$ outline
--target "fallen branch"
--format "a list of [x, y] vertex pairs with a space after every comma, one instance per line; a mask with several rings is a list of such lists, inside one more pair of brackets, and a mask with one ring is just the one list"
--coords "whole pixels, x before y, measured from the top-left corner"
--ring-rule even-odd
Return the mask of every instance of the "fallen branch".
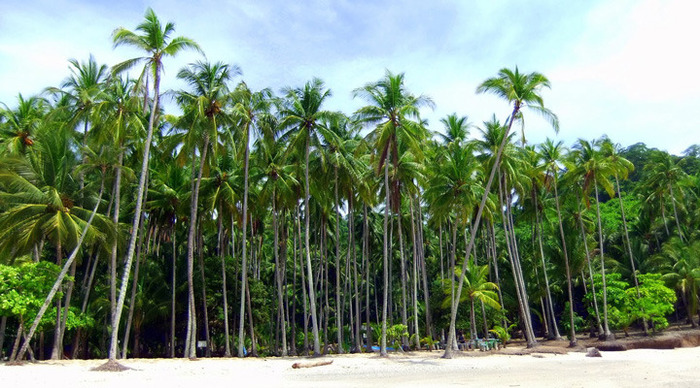
[[305, 368], [309, 368], [333, 364], [333, 360], [329, 361], [323, 361], [308, 363], [302, 363], [298, 362], [293, 364], [292, 367], [294, 369]]

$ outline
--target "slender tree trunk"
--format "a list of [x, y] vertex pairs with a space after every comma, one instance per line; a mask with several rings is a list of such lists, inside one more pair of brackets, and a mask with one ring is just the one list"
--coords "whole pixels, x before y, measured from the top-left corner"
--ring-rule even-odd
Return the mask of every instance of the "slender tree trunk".
[[273, 186], [272, 201], [273, 229], [274, 234], [273, 253], [275, 261], [275, 269], [277, 285], [278, 303], [279, 307], [278, 311], [280, 318], [282, 342], [282, 351], [281, 356], [284, 357], [288, 356], [286, 333], [286, 328], [284, 316], [283, 284], [283, 275], [282, 266], [280, 262], [278, 253], [279, 247], [278, 226], [276, 200], [276, 191]]
[[607, 294], [604, 253], [604, 243], [603, 239], [600, 212], [599, 199], [597, 183], [597, 180], [594, 174], [594, 184], [596, 196], [596, 207], [598, 226], [599, 242], [599, 246], [601, 261], [602, 288], [603, 294], [603, 325], [604, 327], [603, 340], [613, 340], [615, 339], [609, 328], [608, 319], [607, 298]]
[[110, 343], [109, 358], [110, 362], [116, 360], [117, 353], [118, 333], [119, 323], [125, 300], [127, 287], [135, 250], [139, 230], [144, 194], [146, 187], [146, 178], [148, 171], [150, 152], [150, 148], [152, 140], [156, 114], [158, 109], [160, 76], [160, 64], [156, 63], [154, 71], [155, 76], [154, 85], [154, 95], [147, 134], [146, 140], [144, 146], [141, 170], [137, 192], [131, 236], [129, 241], [119, 295], [112, 325], [112, 331]]
[[305, 193], [304, 197], [305, 219], [305, 241], [306, 259], [309, 297], [312, 323], [312, 331], [314, 339], [314, 356], [318, 356], [321, 354], [320, 349], [319, 331], [318, 326], [315, 291], [313, 281], [313, 274], [311, 262], [311, 255], [309, 239], [310, 233], [309, 185], [309, 140], [307, 136], [305, 151]]
[[[209, 134], [205, 131], [201, 152], [198, 171], [196, 180], [192, 184], [192, 197], [190, 207], [190, 222], [188, 234], [187, 253], [188, 300], [188, 329], [185, 344], [186, 342], [185, 356], [189, 358], [196, 358], [197, 340], [197, 331], [196, 312], [193, 275], [194, 269], [194, 253], [198, 216], [198, 206], [199, 192], [210, 139]], [[193, 162], [194, 160], [194, 149], [193, 151]], [[206, 300], [203, 301], [206, 307]], [[216, 128], [216, 124], [214, 124], [214, 129]]]
[[351, 192], [348, 197], [348, 206], [349, 210], [348, 219], [349, 220], [348, 225], [350, 238], [349, 243], [352, 248], [353, 283], [354, 291], [354, 308], [355, 318], [354, 322], [355, 338], [355, 352], [361, 352], [362, 346], [360, 326], [361, 327], [360, 299], [359, 286], [359, 282], [357, 266], [357, 261], [355, 245], [354, 211], [354, 204], [353, 195]]
[[432, 321], [432, 311], [430, 305], [430, 285], [428, 281], [428, 274], [426, 266], [424, 250], [425, 245], [423, 235], [424, 237], [423, 226], [423, 218], [420, 204], [420, 200], [416, 197], [416, 206], [418, 209], [418, 216], [417, 220], [418, 224], [417, 232], [418, 246], [418, 256], [420, 263], [420, 269], [422, 274], [423, 288], [424, 309], [426, 324], [426, 335], [431, 339], [436, 339]]
[[[115, 238], [111, 248], [110, 263], [110, 314], [112, 325], [114, 326], [116, 310], [116, 279], [117, 275], [116, 271], [117, 263], [117, 256], [118, 240], [120, 239]], [[115, 229], [118, 230], [118, 226], [120, 211], [120, 196], [122, 168], [123, 163], [124, 151], [120, 151], [118, 162], [115, 172], [114, 195], [114, 212], [112, 220], [114, 224]]]
[[565, 236], [561, 214], [557, 185], [556, 172], [553, 173], [555, 178], [554, 183], [555, 202], [559, 229], [565, 261], [565, 267], [567, 279], [567, 288], [569, 300], [570, 330], [569, 340], [570, 340], [569, 346], [574, 348], [577, 344], [577, 341], [575, 329], [573, 303], [572, 280], [571, 272]]
[[[309, 318], [308, 304], [307, 289], [306, 274], [304, 266], [304, 260], [305, 259], [301, 258], [301, 271], [302, 292], [303, 300], [303, 313], [304, 349], [304, 355], [308, 355], [309, 353], [308, 328]], [[302, 236], [301, 229], [300, 214], [299, 213], [296, 219], [297, 228], [299, 239], [299, 251], [300, 255], [304, 255], [304, 250], [302, 246]]]
[[418, 306], [417, 302], [418, 298], [418, 271], [417, 262], [420, 258], [418, 252], [417, 246], [419, 243], [415, 226], [415, 220], [413, 208], [413, 200], [412, 196], [409, 196], [409, 207], [411, 218], [412, 245], [413, 249], [413, 262], [412, 260], [413, 268], [412, 276], [413, 284], [413, 315], [415, 330], [414, 328], [415, 340], [415, 346], [416, 350], [420, 349], [420, 335], [418, 317]]
[[[210, 330], [209, 326], [207, 302], [206, 285], [206, 280], [204, 268], [203, 251], [203, 238], [201, 235], [201, 228], [197, 237], [198, 243], [198, 258], [200, 270], [201, 281], [202, 301], [203, 317], [206, 346], [205, 355], [207, 357], [211, 357], [211, 350], [212, 344], [210, 336]], [[196, 334], [193, 341], [196, 346]], [[195, 348], [195, 357], [196, 355], [196, 347]]]
[[245, 346], [244, 348], [245, 335], [244, 331], [246, 290], [247, 282], [247, 249], [246, 245], [247, 239], [248, 194], [249, 186], [249, 125], [246, 124], [244, 138], [245, 147], [244, 160], [244, 193], [242, 211], [243, 209], [242, 224], [242, 247], [241, 252], [242, 256], [241, 271], [241, 295], [238, 333], [238, 347], [237, 354], [239, 358], [245, 357]]
[[142, 251], [143, 246], [144, 220], [142, 220], [141, 225], [142, 230], [139, 235], [139, 241], [136, 253], [136, 262], [132, 282], [130, 302], [122, 345], [121, 355], [117, 356], [120, 358], [127, 358], [127, 354], [134, 313], [135, 312], [136, 296], [138, 286], [140, 265], [143, 260]]
[[549, 331], [553, 339], [561, 340], [562, 338], [558, 329], [555, 316], [550, 288], [549, 279], [547, 274], [547, 270], [544, 255], [542, 239], [542, 223], [541, 216], [536, 209], [537, 215], [537, 221], [538, 231], [537, 235], [539, 248], [543, 271], [545, 283], [546, 293], [546, 302], [548, 305], [548, 309], [550, 313], [550, 322], [553, 329]]
[[[602, 322], [600, 318], [600, 314], [597, 300], [598, 298], [595, 290], [595, 286], [593, 278], [593, 273], [592, 268], [586, 235], [582, 216], [583, 218], [582, 212], [580, 206], [581, 199], [577, 198], [577, 207], [579, 215], [579, 223], [581, 231], [584, 248], [586, 256], [586, 261], [589, 271], [589, 276], [591, 284], [591, 288], [593, 297], [593, 302], [598, 332], [599, 336], [603, 333]], [[585, 278], [581, 277], [584, 279], [584, 292], [586, 287], [585, 282]]]
[[338, 345], [337, 350], [339, 354], [344, 353], [342, 336], [343, 332], [343, 324], [342, 320], [343, 314], [343, 307], [340, 302], [340, 222], [338, 184], [338, 167], [335, 165], [334, 174], [335, 184], [334, 186], [336, 222], [335, 251], [336, 258], [335, 262], [336, 300], [336, 316], [337, 338]]
[[388, 297], [389, 281], [389, 276], [388, 272], [389, 268], [388, 250], [389, 240], [389, 231], [388, 226], [390, 207], [390, 197], [389, 184], [388, 165], [390, 151], [389, 150], [384, 165], [385, 204], [384, 215], [383, 257], [383, 295], [382, 318], [382, 328], [380, 346], [380, 356], [385, 357], [387, 356], [386, 342], [387, 328], [387, 311], [389, 299]]
[[170, 343], [170, 358], [175, 358], [175, 350], [176, 312], [176, 268], [177, 248], [176, 250], [177, 219], [174, 219], [171, 237], [172, 241], [172, 272], [171, 283], [172, 287], [171, 310], [171, 320]]
[[371, 322], [370, 297], [370, 272], [369, 249], [369, 239], [368, 232], [369, 234], [367, 211], [367, 204], [363, 202], [363, 266], [365, 274], [365, 304], [366, 324], [365, 322], [366, 348], [366, 352], [372, 352], [372, 329], [370, 324]]
[[[407, 286], [406, 271], [407, 273], [404, 251], [404, 245], [401, 218], [402, 214], [401, 213], [400, 205], [397, 205], [398, 209], [397, 218], [397, 225], [399, 237], [399, 249], [400, 263], [401, 277], [400, 275], [401, 283], [402, 304], [401, 311], [401, 321], [404, 326], [408, 327], [407, 314], [407, 299], [406, 294]], [[402, 346], [408, 347], [408, 336], [402, 336], [401, 340]]]
[[669, 182], [668, 188], [669, 186], [669, 191], [671, 198], [672, 207], [673, 207], [675, 221], [679, 238], [681, 242], [685, 242], [681, 231], [680, 221], [678, 215], [675, 196], [673, 190], [672, 186]]

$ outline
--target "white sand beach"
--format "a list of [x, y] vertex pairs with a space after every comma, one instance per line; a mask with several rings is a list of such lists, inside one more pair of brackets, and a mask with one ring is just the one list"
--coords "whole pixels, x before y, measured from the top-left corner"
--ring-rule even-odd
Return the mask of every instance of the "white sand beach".
[[[476, 352], [461, 353], [449, 360], [440, 358], [443, 352], [422, 352], [390, 355], [387, 359], [372, 354], [336, 355], [313, 359], [297, 358], [237, 359], [136, 359], [124, 360], [122, 364], [134, 369], [123, 372], [95, 372], [90, 369], [102, 364], [105, 360], [75, 361], [46, 361], [18, 366], [0, 366], [0, 379], [3, 387], [115, 387], [125, 388], [146, 387], [298, 387], [413, 387], [450, 386], [517, 387], [643, 387], [694, 386], [700, 379], [700, 347], [667, 350], [642, 349], [614, 352], [603, 352], [600, 358], [586, 357], [584, 352], [571, 352], [567, 354], [535, 353], [524, 355], [487, 354]], [[296, 362], [306, 363], [331, 360], [333, 364], [311, 368], [293, 369], [292, 364]]]

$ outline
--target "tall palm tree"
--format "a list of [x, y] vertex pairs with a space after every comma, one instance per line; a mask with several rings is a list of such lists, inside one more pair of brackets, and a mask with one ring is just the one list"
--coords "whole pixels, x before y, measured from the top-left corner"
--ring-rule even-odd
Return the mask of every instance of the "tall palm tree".
[[[380, 354], [386, 357], [386, 332], [389, 277], [388, 250], [388, 224], [390, 205], [397, 209], [400, 204], [400, 182], [394, 182], [391, 190], [389, 186], [389, 163], [397, 166], [399, 158], [398, 146], [399, 142], [405, 143], [407, 148], [420, 154], [420, 146], [426, 137], [426, 132], [420, 119], [419, 109], [425, 106], [433, 107], [433, 101], [425, 96], [414, 96], [404, 87], [404, 73], [396, 75], [387, 70], [384, 78], [376, 82], [367, 84], [353, 91], [353, 96], [363, 98], [369, 105], [361, 108], [354, 114], [359, 123], [376, 126], [368, 136], [369, 142], [373, 144], [377, 165], [377, 171], [384, 169], [385, 206], [384, 213], [384, 251], [383, 255], [384, 273], [384, 289], [382, 315], [382, 332], [380, 348]], [[390, 196], [395, 200], [390, 202]]]
[[259, 122], [264, 121], [270, 114], [270, 109], [272, 93], [269, 89], [264, 89], [258, 92], [251, 91], [245, 83], [241, 81], [230, 96], [235, 104], [233, 110], [234, 119], [241, 132], [241, 141], [244, 146], [244, 188], [242, 208], [242, 238], [241, 295], [238, 337], [239, 335], [238, 352], [238, 357], [244, 357], [244, 343], [245, 337], [244, 333], [245, 299], [247, 284], [247, 238], [249, 183], [249, 160], [250, 156], [249, 139], [251, 129], [260, 130]]
[[570, 263], [561, 213], [558, 189], [558, 179], [561, 169], [560, 165], [564, 150], [561, 140], [555, 144], [551, 139], [547, 138], [544, 143], [539, 146], [541, 158], [547, 174], [544, 186], [552, 188], [554, 192], [556, 209], [563, 254], [564, 254], [565, 267], [567, 279], [567, 289], [569, 300], [570, 334], [569, 337], [571, 347], [577, 346], [577, 342], [574, 322], [572, 280]]
[[320, 79], [315, 78], [300, 88], [293, 89], [285, 88], [285, 100], [280, 110], [281, 120], [279, 124], [280, 130], [285, 131], [282, 135], [282, 139], [290, 139], [290, 149], [304, 149], [305, 160], [304, 181], [305, 243], [308, 287], [312, 322], [312, 331], [314, 338], [314, 355], [320, 355], [320, 343], [318, 331], [318, 324], [311, 258], [311, 253], [309, 239], [310, 235], [309, 190], [309, 155], [312, 145], [320, 144], [319, 135], [325, 138], [331, 138], [334, 134], [323, 124], [324, 120], [330, 116], [329, 112], [322, 110], [323, 103], [331, 94]]
[[[475, 242], [476, 234], [480, 225], [481, 217], [500, 159], [514, 121], [522, 119], [521, 109], [528, 108], [540, 114], [551, 123], [554, 129], [558, 132], [559, 125], [557, 116], [544, 106], [543, 100], [540, 94], [542, 88], [550, 88], [550, 81], [542, 74], [535, 72], [528, 74], [521, 74], [516, 66], [515, 71], [505, 68], [501, 69], [496, 77], [487, 79], [477, 87], [477, 93], [491, 93], [513, 104], [513, 109], [510, 115], [506, 132], [496, 154], [495, 162], [491, 170], [476, 216], [467, 248], [467, 252], [471, 250]], [[452, 336], [456, 323], [457, 305], [461, 291], [464, 276], [461, 275], [456, 297], [451, 310], [450, 329], [450, 336]], [[450, 358], [452, 349], [448, 346], [443, 357]], [[450, 338], [447, 343], [452, 343], [455, 338]], [[531, 342], [528, 346], [535, 346]], [[463, 272], [467, 270], [465, 265]]]
[[598, 242], [601, 261], [601, 268], [603, 295], [603, 331], [601, 338], [605, 340], [614, 340], [614, 334], [610, 331], [608, 321], [607, 296], [607, 291], [604, 256], [604, 244], [600, 212], [599, 193], [599, 185], [603, 187], [611, 198], [614, 194], [613, 184], [609, 179], [614, 170], [610, 163], [609, 159], [605, 158], [598, 148], [599, 142], [592, 143], [580, 138], [574, 147], [573, 156], [577, 162], [576, 168], [572, 172], [573, 176], [579, 176], [583, 179], [582, 188], [588, 204], [591, 187], [594, 190], [596, 202], [596, 209], [598, 229]]
[[[229, 95], [228, 82], [231, 77], [240, 73], [239, 68], [220, 63], [196, 62], [183, 69], [178, 73], [178, 77], [186, 82], [192, 90], [178, 92], [177, 100], [185, 110], [184, 117], [192, 116], [186, 119], [190, 127], [188, 133], [189, 146], [183, 147], [182, 151], [193, 155], [198, 149], [199, 157], [199, 164], [196, 179], [192, 179], [192, 185], [187, 252], [188, 296], [188, 327], [185, 344], [185, 357], [196, 358], [196, 313], [194, 295], [193, 266], [194, 260], [195, 233], [197, 229], [199, 194], [203, 174], [208, 155], [216, 157], [220, 127], [225, 122], [226, 116], [224, 111]], [[195, 160], [192, 160], [194, 173]]]
[[141, 168], [137, 190], [132, 230], [127, 251], [119, 296], [112, 321], [112, 330], [109, 354], [109, 361], [115, 362], [117, 355], [117, 340], [121, 315], [126, 295], [126, 290], [135, 251], [138, 236], [149, 161], [150, 150], [156, 118], [159, 109], [160, 87], [160, 79], [163, 66], [162, 58], [170, 56], [174, 56], [186, 49], [193, 49], [201, 52], [199, 46], [189, 38], [181, 37], [170, 38], [175, 29], [174, 23], [168, 22], [163, 26], [153, 10], [149, 8], [145, 14], [145, 20], [136, 27], [137, 33], [121, 27], [116, 29], [112, 35], [115, 48], [121, 46], [130, 46], [144, 51], [148, 56], [129, 59], [115, 66], [112, 70], [117, 73], [127, 70], [139, 64], [144, 64], [140, 79], [149, 72], [153, 77], [153, 87], [154, 95], [152, 100], [148, 127], [143, 152]]

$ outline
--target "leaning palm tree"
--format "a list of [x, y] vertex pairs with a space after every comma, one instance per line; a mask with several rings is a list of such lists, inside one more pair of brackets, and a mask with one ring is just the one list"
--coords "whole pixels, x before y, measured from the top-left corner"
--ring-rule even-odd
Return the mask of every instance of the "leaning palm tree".
[[169, 56], [174, 56], [186, 49], [193, 49], [201, 52], [199, 46], [193, 41], [184, 37], [170, 38], [175, 29], [174, 23], [168, 22], [163, 26], [153, 10], [149, 8], [145, 14], [145, 20], [136, 27], [137, 33], [121, 27], [116, 29], [113, 33], [114, 47], [129, 46], [139, 49], [145, 52], [147, 56], [129, 59], [115, 66], [112, 70], [117, 73], [127, 70], [141, 63], [145, 64], [139, 80], [146, 74], [150, 73], [153, 77], [153, 89], [154, 93], [152, 101], [148, 127], [143, 152], [141, 168], [137, 190], [135, 206], [130, 238], [125, 261], [118, 301], [112, 316], [112, 332], [108, 360], [114, 362], [117, 356], [117, 342], [120, 318], [126, 295], [126, 290], [135, 251], [138, 236], [149, 162], [150, 149], [157, 114], [159, 110], [160, 84], [160, 78], [163, 67], [162, 58]]
[[[419, 115], [420, 108], [426, 106], [433, 107], [433, 101], [425, 96], [414, 96], [404, 87], [404, 73], [396, 75], [387, 70], [384, 78], [376, 82], [367, 84], [353, 91], [354, 97], [361, 97], [370, 104], [359, 109], [355, 114], [357, 120], [367, 125], [377, 125], [368, 136], [368, 140], [373, 145], [377, 158], [377, 171], [384, 169], [385, 206], [384, 213], [384, 250], [383, 255], [384, 287], [382, 317], [382, 332], [380, 348], [380, 354], [386, 357], [386, 330], [389, 280], [388, 248], [388, 224], [390, 205], [397, 209], [400, 204], [399, 197], [400, 182], [393, 182], [393, 189], [389, 188], [389, 164], [398, 165], [399, 156], [398, 147], [399, 142], [405, 143], [407, 148], [420, 154], [420, 146], [426, 137], [426, 132]], [[390, 202], [392, 196], [394, 201]]]
[[[516, 67], [515, 71], [505, 68], [500, 70], [497, 77], [486, 79], [477, 89], [477, 93], [490, 93], [502, 98], [513, 104], [513, 109], [510, 115], [506, 132], [496, 154], [495, 162], [492, 167], [473, 225], [469, 242], [467, 246], [467, 252], [471, 251], [475, 241], [483, 210], [490, 191], [492, 182], [499, 165], [501, 156], [514, 121], [522, 119], [521, 109], [528, 108], [540, 114], [551, 123], [554, 129], [558, 132], [559, 125], [557, 116], [544, 106], [543, 100], [540, 94], [542, 88], [550, 88], [550, 82], [544, 75], [535, 72], [528, 74], [521, 74]], [[450, 327], [449, 336], [453, 337], [456, 323], [457, 306], [463, 283], [464, 273], [460, 278], [456, 296], [451, 311]], [[451, 358], [452, 347], [447, 346], [443, 357]], [[448, 338], [448, 344], [453, 343], [455, 338]], [[466, 272], [466, 265], [461, 271]], [[527, 345], [534, 346], [534, 342]]]
[[304, 184], [305, 237], [305, 244], [309, 297], [312, 321], [312, 331], [314, 338], [314, 355], [320, 355], [320, 345], [315, 295], [311, 262], [310, 238], [309, 187], [309, 155], [312, 144], [317, 146], [320, 142], [319, 134], [324, 138], [330, 139], [334, 135], [323, 123], [332, 113], [322, 110], [323, 103], [331, 94], [320, 79], [315, 78], [311, 81], [306, 83], [303, 88], [285, 89], [286, 98], [280, 110], [281, 119], [279, 125], [280, 130], [285, 131], [282, 135], [282, 140], [291, 139], [290, 149], [303, 149], [305, 157]]

